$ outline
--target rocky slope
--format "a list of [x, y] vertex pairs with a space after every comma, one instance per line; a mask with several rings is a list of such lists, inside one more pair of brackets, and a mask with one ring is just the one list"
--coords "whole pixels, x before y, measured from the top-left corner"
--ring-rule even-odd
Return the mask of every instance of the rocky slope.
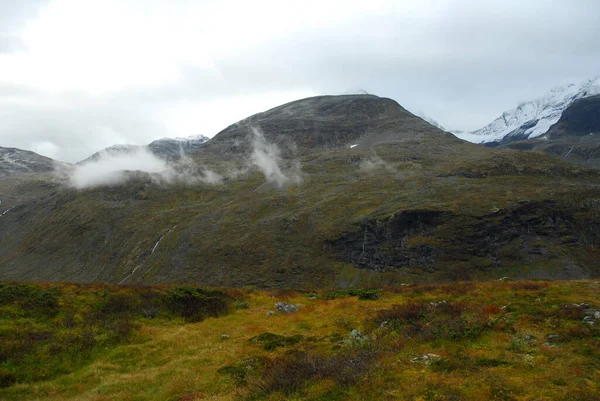
[[600, 77], [577, 84], [571, 84], [555, 88], [540, 98], [527, 102], [522, 103], [512, 110], [505, 111], [502, 115], [485, 127], [469, 133], [457, 132], [456, 135], [461, 138], [476, 143], [506, 143], [519, 140], [534, 139], [546, 133], [550, 127], [559, 120], [563, 112], [577, 99], [600, 94]]
[[[222, 176], [219, 184], [185, 182], [169, 185], [158, 183], [149, 176], [140, 176], [124, 185], [80, 190], [54, 187], [37, 199], [20, 205], [0, 219], [0, 280], [103, 281], [116, 283], [191, 282], [206, 285], [281, 287], [320, 287], [485, 278], [505, 276], [559, 278], [597, 277], [600, 273], [598, 245], [600, 238], [599, 171], [573, 165], [543, 154], [484, 147], [459, 140], [406, 111], [393, 100], [366, 95], [316, 97], [293, 102], [250, 117], [228, 127], [192, 154], [195, 164]], [[281, 177], [288, 178], [275, 185], [264, 184]]]

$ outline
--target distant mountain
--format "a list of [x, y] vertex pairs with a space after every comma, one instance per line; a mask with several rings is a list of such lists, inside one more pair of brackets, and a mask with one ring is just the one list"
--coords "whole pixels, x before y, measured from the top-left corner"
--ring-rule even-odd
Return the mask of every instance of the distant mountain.
[[563, 112], [558, 122], [551, 127], [546, 134], [534, 139], [511, 142], [502, 146], [509, 148], [523, 150], [539, 150], [568, 161], [592, 167], [600, 168], [600, 95], [577, 99]]
[[559, 120], [564, 110], [572, 104], [575, 100], [594, 95], [600, 94], [600, 76], [577, 84], [571, 84], [555, 88], [540, 98], [527, 102], [522, 103], [512, 110], [505, 111], [502, 115], [485, 127], [469, 133], [454, 132], [460, 138], [476, 143], [488, 143], [492, 142], [505, 143], [527, 139], [534, 139], [546, 133], [550, 127]]
[[0, 147], [0, 177], [10, 174], [17, 173], [35, 173], [52, 171], [54, 168], [55, 162], [52, 158], [45, 157], [30, 151], [13, 148], [8, 148]]
[[181, 154], [189, 155], [193, 153], [202, 147], [210, 138], [201, 135], [184, 138], [164, 138], [154, 141], [147, 145], [147, 148], [158, 157], [170, 160], [179, 158]]
[[211, 138], [201, 135], [184, 138], [164, 138], [156, 140], [147, 145], [135, 145], [121, 144], [113, 145], [102, 150], [79, 162], [78, 164], [82, 164], [97, 160], [101, 158], [129, 154], [145, 148], [161, 159], [170, 160], [178, 159], [182, 155], [188, 155], [194, 152], [202, 146], [202, 145]]
[[416, 115], [435, 127], [444, 131], [447, 131], [444, 127], [435, 120], [421, 112]]

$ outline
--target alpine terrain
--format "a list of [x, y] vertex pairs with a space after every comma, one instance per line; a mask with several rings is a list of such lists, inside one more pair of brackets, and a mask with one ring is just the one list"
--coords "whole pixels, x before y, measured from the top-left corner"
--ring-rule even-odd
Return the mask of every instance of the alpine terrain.
[[519, 104], [516, 108], [503, 112], [501, 116], [486, 126], [470, 133], [456, 132], [457, 137], [476, 143], [484, 143], [496, 145], [521, 140], [538, 138], [545, 134], [560, 118], [563, 112], [576, 100], [587, 97], [600, 94], [600, 76], [577, 84], [570, 84], [554, 88], [540, 98]]
[[465, 142], [411, 114], [393, 100], [370, 95], [318, 96], [295, 101], [247, 118], [232, 125], [201, 146], [191, 149], [186, 160], [172, 162], [173, 172], [126, 172], [116, 181], [73, 188], [61, 174], [24, 175], [10, 185], [14, 201], [0, 206], [11, 211], [0, 218], [0, 279], [132, 283], [192, 283], [216, 286], [303, 287], [307, 288], [389, 284], [414, 281], [447, 281], [498, 277], [533, 278], [574, 278], [597, 277], [600, 273], [598, 245], [600, 238], [599, 172], [540, 153], [491, 148]]

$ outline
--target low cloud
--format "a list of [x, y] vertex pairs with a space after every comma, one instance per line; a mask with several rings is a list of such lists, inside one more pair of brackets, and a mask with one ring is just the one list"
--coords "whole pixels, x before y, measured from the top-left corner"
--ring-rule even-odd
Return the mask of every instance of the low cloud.
[[57, 169], [58, 176], [68, 185], [77, 189], [84, 189], [97, 187], [121, 185], [144, 174], [157, 184], [173, 184], [177, 183], [192, 184], [206, 183], [211, 184], [219, 184], [222, 179], [217, 173], [199, 166], [189, 158], [183, 157], [175, 163], [169, 163], [157, 157], [145, 148], [141, 147], [126, 153], [114, 154], [103, 153], [95, 160], [72, 166], [62, 166]]
[[277, 145], [268, 142], [262, 133], [258, 128], [252, 127], [253, 138], [252, 143], [253, 151], [251, 155], [251, 163], [258, 168], [264, 175], [267, 182], [280, 188], [292, 184], [300, 185], [303, 182], [300, 165], [297, 161], [289, 167], [285, 173], [282, 171], [282, 167], [281, 151]]

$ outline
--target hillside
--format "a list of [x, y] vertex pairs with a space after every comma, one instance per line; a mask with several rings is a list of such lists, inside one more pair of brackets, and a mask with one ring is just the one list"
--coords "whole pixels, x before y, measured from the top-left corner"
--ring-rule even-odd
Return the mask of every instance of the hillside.
[[212, 181], [175, 181], [166, 185], [150, 174], [132, 175], [126, 184], [78, 190], [55, 186], [42, 197], [19, 204], [0, 220], [0, 278], [5, 280], [100, 281], [115, 283], [196, 283], [205, 285], [314, 288], [391, 283], [496, 278], [507, 275], [520, 278], [582, 278], [599, 276], [598, 248], [600, 228], [598, 171], [576, 166], [542, 154], [493, 149], [464, 142], [414, 116], [392, 100], [369, 95], [307, 98], [255, 115], [226, 128], [193, 154], [196, 167], [207, 177], [220, 177]]
[[[376, 290], [296, 292], [198, 288], [187, 286], [111, 286], [99, 284], [0, 284], [0, 398], [4, 400], [74, 400], [107, 401], [160, 400], [185, 401], [208, 400], [463, 400], [467, 401], [516, 400], [598, 401], [600, 390], [600, 283], [596, 281], [516, 282], [505, 280], [482, 283], [458, 283], [450, 285], [405, 285]], [[291, 314], [275, 311], [278, 302], [301, 306]]]
[[10, 148], [0, 147], [0, 178], [4, 177], [11, 174], [24, 173], [36, 173], [52, 171], [56, 162], [49, 158], [45, 157], [33, 152], [14, 148]]

